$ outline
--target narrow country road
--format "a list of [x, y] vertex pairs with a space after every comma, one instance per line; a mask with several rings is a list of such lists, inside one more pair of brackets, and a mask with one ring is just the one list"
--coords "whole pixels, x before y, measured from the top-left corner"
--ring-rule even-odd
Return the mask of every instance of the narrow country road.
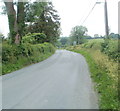
[[22, 69], [9, 74], [3, 76], [2, 79], [2, 99], [2, 108], [5, 109], [98, 109], [98, 105], [96, 93], [95, 93], [93, 88], [93, 84], [91, 81], [90, 75], [87, 64], [84, 58], [84, 57], [79, 54], [72, 52], [64, 50], [57, 50], [55, 54], [46, 60], [42, 62], [26, 67]]

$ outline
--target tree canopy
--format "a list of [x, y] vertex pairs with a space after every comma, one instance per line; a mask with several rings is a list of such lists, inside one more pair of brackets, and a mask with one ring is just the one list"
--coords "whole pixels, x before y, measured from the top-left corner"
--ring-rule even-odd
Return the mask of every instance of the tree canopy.
[[60, 34], [60, 18], [56, 10], [55, 10], [53, 5], [52, 2], [32, 2], [34, 3], [26, 2], [19, 2], [19, 0], [18, 1], [16, 4], [17, 10], [15, 10], [15, 8], [13, 0], [10, 1], [12, 2], [3, 2], [5, 3], [5, 7], [8, 17], [10, 33], [11, 43], [20, 43], [22, 39], [22, 35], [23, 36], [28, 33], [44, 33], [46, 36], [46, 40], [45, 38], [44, 42], [50, 42], [54, 44], [57, 40]]
[[[60, 18], [57, 13], [57, 12], [54, 8], [51, 2], [46, 3], [44, 2], [35, 2], [32, 4], [30, 4], [29, 8], [26, 10], [27, 14], [27, 18], [29, 19], [26, 19], [29, 24], [27, 28], [27, 31], [33, 33], [33, 32], [36, 33], [42, 33], [46, 34], [47, 38], [46, 38], [45, 42], [49, 42], [53, 43], [56, 42], [56, 41], [58, 38], [60, 34]], [[34, 15], [34, 19], [33, 17]]]
[[83, 40], [87, 31], [88, 31], [86, 27], [82, 26], [76, 26], [72, 28], [70, 36], [71, 38], [72, 43], [74, 41], [78, 44], [84, 43], [83, 42]]

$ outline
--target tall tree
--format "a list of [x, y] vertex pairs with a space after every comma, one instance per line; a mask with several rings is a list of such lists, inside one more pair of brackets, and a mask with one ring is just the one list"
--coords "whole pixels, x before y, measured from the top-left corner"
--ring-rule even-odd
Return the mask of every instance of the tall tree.
[[24, 2], [22, 2], [19, 0], [18, 0], [17, 7], [17, 13], [14, 7], [14, 5], [13, 0], [11, 0], [8, 2], [4, 1], [8, 17], [9, 26], [11, 41], [11, 43], [14, 43], [19, 44], [22, 36], [23, 35], [24, 25], [24, 17], [25, 19], [24, 14]]
[[11, 2], [4, 2], [5, 4], [8, 17], [9, 27], [11, 39], [11, 42], [14, 43], [15, 41], [15, 36], [17, 35], [18, 31], [17, 23], [16, 12], [14, 8], [13, 0], [9, 1]]
[[61, 36], [60, 41], [63, 46], [67, 45], [69, 41], [69, 37], [62, 37]]
[[[28, 28], [28, 32], [32, 32], [31, 33], [35, 32], [40, 33], [38, 32], [43, 33], [45, 33], [47, 36], [46, 40], [45, 41], [45, 42], [49, 42], [54, 43], [58, 38], [60, 34], [60, 17], [58, 15], [56, 10], [54, 10], [54, 8], [51, 2], [45, 3], [46, 2], [40, 3], [35, 2], [27, 9], [30, 11], [27, 11], [28, 18], [29, 18], [28, 20], [29, 24]], [[31, 17], [34, 15], [34, 18]], [[38, 7], [40, 8], [37, 8]]]
[[83, 43], [83, 40], [87, 31], [88, 31], [86, 27], [82, 26], [76, 26], [72, 28], [70, 36], [73, 43], [73, 41], [76, 41], [77, 44], [79, 44]]
[[22, 36], [26, 33], [30, 33], [28, 32], [35, 33], [44, 33], [48, 36], [47, 37], [45, 41], [45, 42], [49, 42], [54, 43], [57, 39], [60, 34], [60, 19], [58, 15], [56, 10], [54, 8], [51, 2], [39, 2], [29, 3], [25, 3], [20, 0], [16, 3], [17, 5], [17, 11], [15, 10], [13, 0], [9, 1], [11, 2], [6, 2], [4, 1], [5, 4], [8, 17], [10, 33], [10, 36], [13, 44], [14, 43], [19, 44], [22, 38]]

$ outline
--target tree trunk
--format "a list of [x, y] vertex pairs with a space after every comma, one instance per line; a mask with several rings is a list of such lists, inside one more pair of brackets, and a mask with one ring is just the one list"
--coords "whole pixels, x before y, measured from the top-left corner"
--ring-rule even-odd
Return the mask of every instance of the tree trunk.
[[25, 22], [24, 24], [25, 20], [24, 22], [25, 17], [24, 10], [24, 2], [22, 2], [18, 0], [17, 11], [17, 15], [15, 9], [14, 10], [13, 0], [10, 0], [10, 2], [4, 2], [6, 7], [8, 17], [9, 25], [10, 32], [11, 42], [12, 44], [16, 43], [14, 44], [19, 44], [21, 41], [24, 31], [25, 27]]
[[24, 2], [21, 2], [18, 0], [17, 11], [17, 19], [18, 27], [18, 31], [20, 38], [21, 40], [23, 35], [24, 35], [25, 23], [25, 19], [24, 6]]
[[18, 33], [17, 21], [16, 14], [13, 3], [13, 0], [10, 1], [12, 2], [4, 2], [6, 7], [8, 18], [9, 23], [10, 35], [11, 39], [11, 43], [15, 43], [15, 38]]

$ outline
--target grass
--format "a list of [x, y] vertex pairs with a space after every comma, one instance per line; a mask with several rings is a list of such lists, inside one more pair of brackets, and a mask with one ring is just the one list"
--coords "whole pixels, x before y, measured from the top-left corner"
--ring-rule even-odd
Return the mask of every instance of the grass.
[[120, 101], [118, 99], [118, 63], [109, 58], [108, 56], [100, 51], [102, 40], [91, 40], [89, 42], [79, 46], [73, 46], [66, 49], [82, 54], [86, 59], [87, 63], [88, 63], [91, 74], [92, 79], [95, 83], [95, 89], [97, 90], [99, 97], [99, 108], [101, 109], [105, 109], [118, 110], [118, 111], [120, 110], [119, 103], [120, 105]]
[[90, 48], [94, 49], [94, 50], [102, 48], [101, 47], [101, 43], [105, 42], [104, 41], [104, 39], [92, 39], [82, 45], [82, 47], [86, 48]]

